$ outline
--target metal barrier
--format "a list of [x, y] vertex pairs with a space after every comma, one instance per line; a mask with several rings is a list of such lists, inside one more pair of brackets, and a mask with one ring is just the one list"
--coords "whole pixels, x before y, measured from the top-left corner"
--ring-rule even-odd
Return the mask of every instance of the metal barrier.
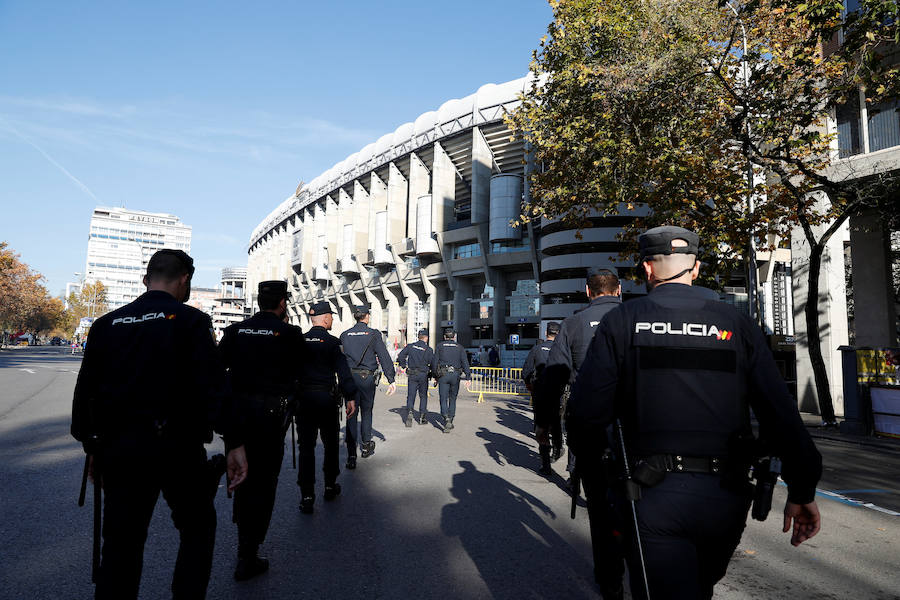
[[478, 394], [477, 402], [482, 403], [485, 395], [531, 396], [522, 379], [522, 368], [494, 367], [471, 367], [471, 374], [472, 383], [469, 392]]
[[[477, 402], [484, 403], [484, 395], [502, 395], [531, 397], [522, 379], [522, 368], [492, 367], [470, 367], [471, 376], [470, 393], [478, 394]], [[408, 378], [406, 372], [401, 370], [395, 363], [396, 376], [395, 382], [398, 387], [408, 387]]]

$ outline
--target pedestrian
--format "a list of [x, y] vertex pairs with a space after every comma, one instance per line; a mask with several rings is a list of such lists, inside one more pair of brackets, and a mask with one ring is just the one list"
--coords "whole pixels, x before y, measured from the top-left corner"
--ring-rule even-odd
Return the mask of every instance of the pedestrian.
[[399, 366], [406, 369], [408, 377], [407, 411], [405, 422], [406, 427], [413, 427], [413, 412], [416, 395], [419, 396], [419, 421], [422, 425], [427, 422], [428, 379], [434, 368], [434, 352], [428, 344], [429, 338], [427, 329], [421, 329], [418, 333], [418, 341], [407, 345], [398, 355], [397, 361]]
[[[592, 268], [587, 271], [585, 291], [590, 301], [588, 305], [563, 321], [548, 357], [547, 363], [536, 386], [538, 390], [535, 411], [535, 428], [549, 429], [560, 414], [565, 414], [571, 386], [582, 365], [596, 327], [607, 313], [621, 305], [621, 286], [617, 275], [609, 269]], [[594, 487], [590, 496], [586, 487], [589, 513], [593, 515], [591, 520], [595, 578], [605, 599], [620, 598], [623, 591], [624, 561], [613, 525], [612, 510], [606, 499], [606, 481], [600, 478], [594, 478], [589, 481]], [[570, 442], [567, 470], [571, 473], [576, 469], [576, 455]]]
[[455, 341], [455, 332], [449, 329], [444, 332], [444, 339], [437, 347], [434, 360], [436, 377], [438, 384], [441, 413], [444, 419], [443, 433], [447, 433], [454, 428], [453, 421], [455, 417], [458, 392], [461, 377], [465, 377], [467, 391], [470, 387], [470, 371], [464, 348]]
[[355, 306], [353, 315], [357, 324], [341, 334], [340, 340], [356, 386], [359, 391], [359, 426], [356, 413], [347, 417], [346, 432], [346, 443], [348, 451], [347, 469], [356, 469], [357, 445], [362, 445], [362, 458], [370, 457], [374, 452], [375, 444], [372, 437], [373, 410], [376, 390], [382, 371], [389, 383], [387, 395], [392, 396], [396, 389], [395, 381], [395, 370], [382, 338], [381, 332], [368, 326], [370, 319], [370, 309], [366, 306]]
[[286, 323], [288, 290], [285, 280], [262, 281], [258, 285], [259, 312], [245, 320], [226, 327], [219, 349], [230, 380], [235, 406], [244, 424], [245, 449], [248, 461], [253, 465], [244, 483], [235, 491], [233, 511], [238, 530], [237, 562], [233, 577], [239, 581], [247, 580], [268, 570], [269, 561], [259, 556], [258, 551], [267, 534], [274, 506], [278, 480], [284, 456], [284, 438], [295, 408], [295, 397], [300, 366], [305, 358], [302, 331], [297, 327]]
[[499, 367], [500, 363], [500, 358], [498, 350], [496, 346], [490, 346], [488, 352], [489, 361], [490, 367], [494, 368]]
[[[822, 460], [798, 413], [759, 327], [750, 318], [691, 285], [699, 274], [698, 235], [677, 226], [651, 228], [639, 237], [640, 263], [651, 292], [645, 297], [633, 300], [606, 315], [599, 326], [574, 385], [569, 405], [568, 430], [581, 470], [583, 459], [588, 463], [583, 473], [590, 508], [591, 480], [599, 476], [599, 440], [613, 423], [625, 431], [623, 443], [636, 481], [640, 486], [640, 499], [634, 503], [649, 590], [645, 589], [635, 537], [631, 536], [628, 557], [632, 594], [655, 598], [710, 598], [741, 538], [752, 496], [746, 475], [752, 463], [750, 413], [752, 409], [767, 440], [782, 462], [788, 497], [784, 512], [784, 532], [793, 527], [791, 543], [796, 546], [818, 533], [821, 519], [814, 498]], [[631, 515], [631, 508], [623, 492], [615, 494], [620, 508]]]
[[214, 429], [224, 436], [230, 490], [235, 488], [246, 478], [247, 466], [241, 431], [225, 390], [225, 373], [213, 340], [211, 320], [207, 315], [184, 304], [189, 297], [194, 262], [184, 251], [164, 249], [152, 255], [143, 281], [148, 291], [131, 303], [97, 319], [90, 328], [91, 352], [85, 353], [74, 392], [71, 434], [85, 446], [93, 478], [101, 478], [104, 497], [103, 549], [96, 586], [96, 599], [137, 599], [148, 527], [161, 491], [171, 511], [172, 519], [181, 536], [171, 589], [173, 598], [204, 598], [212, 566], [216, 516], [213, 500], [219, 477], [211, 481], [204, 444], [212, 441]]
[[[534, 385], [544, 370], [555, 339], [560, 329], [560, 324], [556, 322], [548, 322], [546, 328], [547, 340], [540, 340], [529, 352], [525, 360], [522, 371], [522, 376], [527, 388], [532, 394], [532, 405], [535, 412], [535, 435], [538, 442], [541, 461], [540, 475], [548, 476], [552, 474], [551, 459], [555, 462], [561, 456], [562, 440], [562, 434], [560, 414], [558, 410], [552, 410], [550, 414], [538, 416], [537, 411], [547, 407], [548, 403], [541, 403], [533, 399], [537, 392]], [[536, 423], [549, 423], [549, 427], [539, 427]]]
[[341, 397], [345, 403], [347, 417], [355, 416], [357, 405], [358, 390], [340, 345], [339, 339], [328, 333], [333, 323], [333, 314], [328, 302], [322, 301], [314, 304], [308, 312], [313, 326], [305, 335], [306, 347], [305, 355], [301, 363], [300, 384], [300, 399], [298, 409], [299, 441], [299, 459], [298, 482], [301, 494], [300, 510], [305, 514], [310, 514], [314, 511], [315, 491], [315, 449], [317, 437], [321, 436], [324, 449], [323, 473], [324, 477], [324, 500], [332, 501], [341, 493], [341, 486], [336, 480], [339, 474], [339, 441]]

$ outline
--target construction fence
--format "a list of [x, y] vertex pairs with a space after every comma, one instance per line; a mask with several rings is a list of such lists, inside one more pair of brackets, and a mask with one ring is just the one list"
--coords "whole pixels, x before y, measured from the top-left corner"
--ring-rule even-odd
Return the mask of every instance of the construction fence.
[[[470, 367], [471, 376], [470, 393], [478, 395], [477, 402], [484, 402], [486, 396], [504, 396], [530, 398], [530, 394], [523, 381], [521, 368], [497, 367]], [[395, 383], [399, 386], [404, 387], [408, 385], [407, 374], [395, 364], [395, 368], [397, 372]]]

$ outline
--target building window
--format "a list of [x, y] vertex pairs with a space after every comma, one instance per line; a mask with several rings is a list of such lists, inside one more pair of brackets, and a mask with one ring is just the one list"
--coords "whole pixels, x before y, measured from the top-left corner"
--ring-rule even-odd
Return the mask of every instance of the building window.
[[451, 300], [446, 302], [442, 302], [441, 311], [441, 321], [454, 321], [454, 304]]
[[900, 145], [900, 100], [895, 99], [890, 101], [882, 102], [868, 107], [868, 119], [869, 151], [872, 152]]
[[481, 249], [479, 243], [471, 243], [473, 244], [458, 245], [453, 247], [453, 258], [456, 259], [468, 258], [481, 256]]
[[858, 154], [862, 151], [860, 124], [861, 120], [859, 96], [858, 90], [853, 89], [845, 103], [835, 106], [837, 126], [839, 157], [844, 158]]
[[540, 315], [540, 288], [538, 283], [532, 279], [524, 279], [516, 281], [516, 287], [508, 298], [507, 315], [511, 317], [534, 317]]
[[520, 240], [501, 242], [493, 242], [491, 245], [491, 254], [514, 252], [522, 251], [530, 247], [530, 241], [527, 237]]

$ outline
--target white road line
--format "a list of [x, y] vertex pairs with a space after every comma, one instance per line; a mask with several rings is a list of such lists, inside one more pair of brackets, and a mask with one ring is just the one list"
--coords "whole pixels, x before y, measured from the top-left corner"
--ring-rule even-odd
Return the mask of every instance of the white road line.
[[22, 368], [19, 370], [27, 372], [31, 374], [35, 374], [35, 371], [31, 369], [26, 368]]

